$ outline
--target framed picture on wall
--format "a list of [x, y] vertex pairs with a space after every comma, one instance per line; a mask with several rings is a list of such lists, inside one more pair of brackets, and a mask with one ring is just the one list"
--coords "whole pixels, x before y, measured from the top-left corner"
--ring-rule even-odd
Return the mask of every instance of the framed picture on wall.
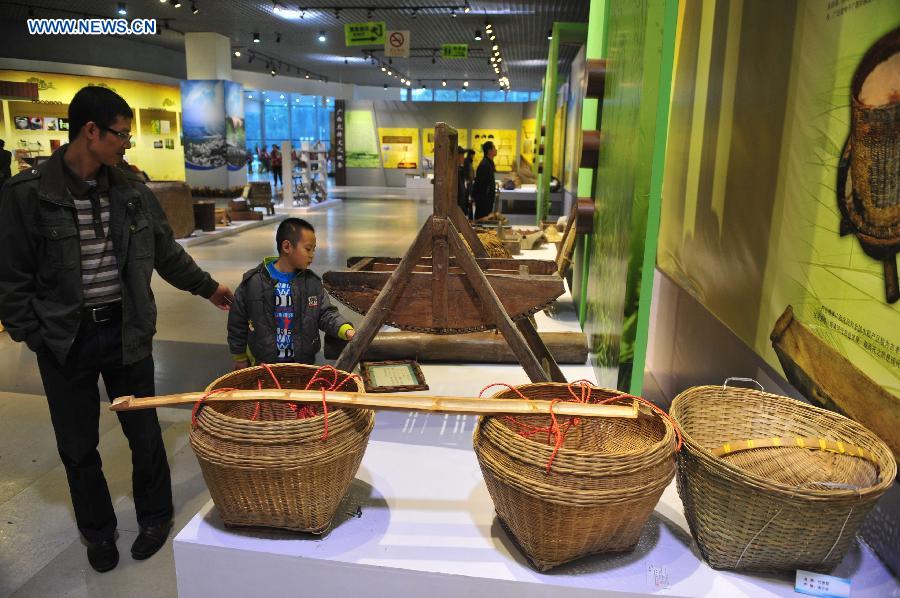
[[69, 122], [68, 118], [57, 118], [57, 127], [59, 131], [69, 131]]
[[50, 131], [54, 131], [58, 130], [58, 117], [44, 117], [44, 129]]
[[155, 140], [153, 143], [153, 147], [156, 149], [162, 149], [163, 147], [163, 141], [161, 140]]
[[168, 138], [164, 140], [164, 145], [166, 149], [174, 150], [175, 146], [174, 141], [174, 139]]
[[14, 119], [14, 123], [15, 129], [20, 130], [29, 130], [29, 121], [28, 117], [20, 116], [16, 116]]
[[28, 129], [35, 130], [41, 130], [43, 127], [43, 117], [28, 117], [29, 125]]

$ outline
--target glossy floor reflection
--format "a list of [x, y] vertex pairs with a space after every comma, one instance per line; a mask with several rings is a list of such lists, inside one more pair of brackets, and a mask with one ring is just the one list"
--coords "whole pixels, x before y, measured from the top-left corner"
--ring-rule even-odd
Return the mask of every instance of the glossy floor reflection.
[[[35, 358], [29, 350], [0, 332], [0, 596], [175, 596], [175, 573], [171, 542], [149, 561], [133, 562], [128, 551], [137, 531], [131, 495], [131, 464], [127, 444], [114, 415], [104, 409], [101, 418], [101, 455], [119, 520], [121, 562], [114, 571], [100, 575], [90, 569], [73, 520], [64, 471], [59, 463]], [[153, 284], [159, 315], [155, 348], [157, 393], [198, 390], [230, 368], [225, 329], [226, 316], [204, 300], [176, 290], [157, 276]], [[348, 200], [328, 210], [304, 215], [316, 227], [318, 244], [313, 270], [320, 274], [335, 268], [343, 268], [348, 257], [355, 255], [402, 255], [431, 211], [431, 202], [396, 200]], [[158, 410], [173, 474], [177, 531], [209, 498], [195, 458], [188, 444], [189, 411], [178, 409]], [[243, 273], [274, 252], [274, 224], [187, 249], [198, 263], [219, 281], [235, 288]], [[358, 323], [360, 316], [340, 307], [350, 320]]]

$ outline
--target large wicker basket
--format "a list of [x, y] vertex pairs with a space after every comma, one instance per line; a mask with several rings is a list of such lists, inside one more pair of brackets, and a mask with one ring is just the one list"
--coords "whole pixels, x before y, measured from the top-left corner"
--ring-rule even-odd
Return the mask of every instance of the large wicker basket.
[[[554, 450], [554, 442], [547, 443], [547, 434], [526, 438], [518, 433], [516, 424], [506, 417], [492, 416], [480, 418], [474, 433], [474, 447], [487, 486], [499, 518], [537, 569], [545, 570], [593, 553], [629, 551], [637, 544], [642, 528], [674, 474], [675, 435], [672, 424], [655, 414], [643, 411], [638, 419], [583, 418], [565, 434], [565, 442], [553, 458], [549, 473], [547, 467]], [[517, 390], [530, 399], [565, 399], [568, 395], [567, 385], [555, 383], [518, 385]], [[548, 427], [550, 416], [517, 417], [519, 423], [539, 427]], [[589, 393], [592, 401], [609, 398], [621, 393], [593, 387]], [[496, 398], [513, 398], [517, 393], [507, 390], [497, 394]]]
[[[323, 534], [329, 527], [339, 504], [358, 470], [374, 423], [374, 413], [368, 410], [338, 409], [327, 411], [327, 436], [325, 436], [325, 415], [299, 419], [287, 403], [279, 402], [215, 402], [214, 395], [200, 413], [189, 438], [212, 498], [226, 526], [268, 527]], [[207, 391], [222, 388], [255, 389], [261, 380], [264, 388], [274, 387], [271, 375], [262, 367], [251, 367], [220, 377], [208, 386]], [[304, 389], [317, 371], [315, 367], [296, 364], [269, 365], [283, 388]], [[364, 392], [362, 385], [354, 378], [355, 391]], [[342, 380], [347, 374], [340, 372]]]
[[[886, 444], [858, 423], [839, 415], [795, 400], [750, 389], [719, 386], [689, 388], [675, 399], [670, 412], [682, 430], [684, 445], [678, 456], [677, 485], [690, 529], [704, 557], [713, 568], [748, 570], [829, 570], [841, 561], [857, 530], [876, 501], [894, 481], [896, 464]], [[734, 446], [742, 449], [717, 457], [713, 452], [734, 451]], [[760, 444], [777, 446], [749, 449]], [[863, 453], [865, 457], [852, 456], [848, 453]]]

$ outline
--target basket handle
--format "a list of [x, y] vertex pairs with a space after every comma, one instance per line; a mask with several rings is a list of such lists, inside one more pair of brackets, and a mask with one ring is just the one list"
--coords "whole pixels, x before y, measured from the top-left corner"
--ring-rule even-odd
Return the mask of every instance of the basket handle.
[[728, 388], [730, 382], [735, 381], [751, 383], [757, 386], [761, 391], [765, 391], [764, 386], [756, 380], [751, 378], [739, 377], [728, 377], [723, 384], [723, 389]]
[[857, 445], [823, 438], [796, 436], [798, 437], [779, 437], [733, 440], [711, 450], [713, 455], [720, 458], [735, 453], [754, 449], [778, 447], [800, 448], [811, 450], [818, 450], [862, 458], [878, 466], [878, 459], [872, 452]]

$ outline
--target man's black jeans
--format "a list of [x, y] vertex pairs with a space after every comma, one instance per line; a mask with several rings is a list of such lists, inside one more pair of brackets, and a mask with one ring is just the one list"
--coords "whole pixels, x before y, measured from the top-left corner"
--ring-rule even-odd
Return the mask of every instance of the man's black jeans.
[[[98, 379], [102, 375], [109, 399], [125, 395], [150, 396], [155, 395], [154, 366], [152, 355], [134, 364], [122, 365], [122, 333], [120, 305], [114, 304], [99, 309], [85, 308], [79, 331], [64, 366], [46, 349], [38, 349], [37, 356], [60, 456], [66, 471], [77, 524], [86, 541], [91, 543], [113, 538], [117, 522], [98, 451], [100, 402]], [[136, 410], [116, 413], [132, 452], [134, 498], [139, 526], [160, 524], [171, 519], [173, 512], [170, 473], [160, 428], [155, 410]]]

